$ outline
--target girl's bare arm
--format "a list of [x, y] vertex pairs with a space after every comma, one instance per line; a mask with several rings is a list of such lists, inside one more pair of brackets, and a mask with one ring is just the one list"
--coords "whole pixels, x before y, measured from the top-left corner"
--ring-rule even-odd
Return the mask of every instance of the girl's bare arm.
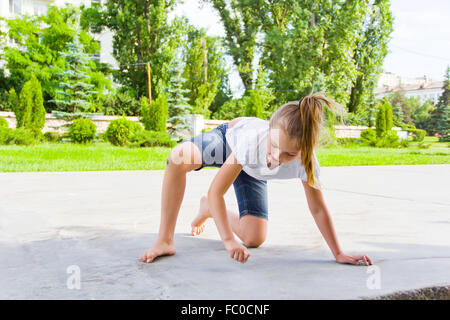
[[242, 170], [242, 166], [237, 162], [232, 152], [231, 153], [214, 178], [208, 191], [208, 204], [212, 215], [216, 224], [218, 231], [226, 249], [230, 253], [230, 257], [241, 262], [246, 262], [250, 254], [246, 248], [238, 242], [235, 239], [230, 225], [229, 224], [226, 211], [226, 207], [224, 199], [224, 195]]
[[306, 182], [302, 181], [304, 188], [309, 208], [320, 231], [332, 252], [337, 262], [344, 263], [348, 263], [358, 265], [361, 259], [365, 265], [370, 265], [373, 263], [367, 255], [348, 255], [343, 253], [339, 245], [335, 231], [332, 223], [331, 216], [324, 202], [322, 191], [312, 187]]

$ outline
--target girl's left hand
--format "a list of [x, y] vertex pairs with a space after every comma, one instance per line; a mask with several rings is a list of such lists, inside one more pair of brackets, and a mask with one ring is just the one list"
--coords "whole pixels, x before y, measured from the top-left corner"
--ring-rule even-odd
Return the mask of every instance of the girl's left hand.
[[336, 256], [336, 261], [339, 263], [347, 264], [360, 265], [360, 261], [362, 260], [365, 266], [368, 266], [373, 264], [371, 260], [368, 256], [364, 255], [349, 255], [342, 253], [341, 253]]

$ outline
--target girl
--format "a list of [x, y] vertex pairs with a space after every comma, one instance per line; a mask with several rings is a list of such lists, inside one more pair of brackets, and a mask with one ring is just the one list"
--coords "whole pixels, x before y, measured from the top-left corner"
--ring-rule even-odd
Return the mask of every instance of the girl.
[[[201, 198], [199, 213], [192, 223], [192, 235], [199, 235], [204, 229], [204, 223], [209, 217], [213, 218], [225, 247], [231, 258], [243, 263], [251, 256], [247, 247], [258, 247], [265, 241], [268, 215], [267, 192], [267, 179], [281, 179], [300, 178], [304, 187], [308, 205], [318, 227], [337, 262], [342, 263], [372, 265], [371, 259], [365, 255], [350, 255], [343, 253], [338, 243], [329, 212], [324, 202], [318, 177], [320, 168], [314, 152], [322, 125], [323, 103], [330, 107], [335, 104], [321, 94], [307, 95], [299, 102], [291, 102], [284, 105], [273, 114], [269, 121], [253, 117], [241, 117], [225, 123], [210, 131], [194, 137], [176, 146], [170, 153], [164, 175], [162, 190], [161, 215], [159, 234], [156, 243], [140, 256], [141, 262], [152, 262], [159, 256], [176, 254], [176, 250], [173, 240], [177, 217], [184, 195], [186, 180], [186, 173], [193, 170], [197, 171], [206, 166], [220, 167], [210, 186], [207, 195]], [[224, 195], [233, 183], [239, 209], [239, 214], [226, 209]], [[240, 239], [244, 245], [238, 242], [234, 235]]]

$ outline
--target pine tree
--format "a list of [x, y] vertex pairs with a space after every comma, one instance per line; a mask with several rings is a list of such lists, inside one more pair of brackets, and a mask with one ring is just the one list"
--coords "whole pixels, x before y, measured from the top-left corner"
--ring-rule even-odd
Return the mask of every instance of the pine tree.
[[59, 111], [70, 112], [74, 113], [81, 112], [87, 112], [91, 105], [92, 96], [96, 94], [96, 91], [91, 91], [95, 86], [89, 83], [89, 77], [86, 72], [90, 69], [89, 63], [90, 59], [88, 54], [85, 53], [83, 45], [79, 41], [78, 36], [75, 36], [73, 41], [67, 45], [67, 52], [62, 52], [61, 55], [65, 58], [66, 64], [66, 69], [64, 72], [57, 74], [61, 77], [60, 88], [63, 89], [56, 92], [60, 99], [50, 100], [58, 106]]
[[444, 83], [444, 91], [440, 97], [438, 103], [435, 108], [431, 114], [430, 123], [429, 127], [432, 134], [438, 133], [439, 137], [439, 141], [450, 141], [450, 65], [447, 69], [446, 76]]
[[396, 125], [400, 125], [402, 123], [403, 119], [403, 113], [401, 104], [398, 103], [393, 106], [393, 112], [394, 122]]
[[192, 108], [188, 103], [188, 99], [186, 96], [189, 91], [188, 89], [183, 89], [186, 80], [182, 76], [183, 66], [181, 60], [177, 57], [171, 65], [170, 77], [167, 91], [168, 113], [169, 118], [167, 121], [172, 125], [168, 130], [170, 134], [176, 137], [183, 137], [179, 132], [182, 130], [186, 130], [190, 128], [190, 124], [185, 116], [191, 112]]
[[61, 52], [61, 56], [65, 58], [66, 64], [66, 68], [64, 72], [57, 74], [60, 78], [60, 86], [61, 90], [56, 91], [57, 97], [53, 100], [49, 100], [58, 106], [58, 110], [51, 111], [56, 118], [65, 120], [66, 124], [54, 127], [56, 129], [61, 129], [67, 132], [72, 121], [79, 118], [91, 118], [102, 113], [91, 113], [87, 112], [91, 106], [92, 97], [98, 92], [91, 90], [96, 86], [89, 83], [89, 77], [87, 73], [90, 69], [90, 56], [86, 53], [82, 44], [80, 42], [77, 34], [71, 43], [66, 46], [67, 52]]

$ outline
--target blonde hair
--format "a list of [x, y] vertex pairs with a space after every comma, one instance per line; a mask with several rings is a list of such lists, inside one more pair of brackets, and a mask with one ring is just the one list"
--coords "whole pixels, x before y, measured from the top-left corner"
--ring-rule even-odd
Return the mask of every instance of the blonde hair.
[[319, 135], [320, 131], [323, 126], [323, 105], [327, 106], [329, 110], [338, 106], [335, 102], [327, 98], [321, 93], [309, 94], [299, 101], [291, 102], [285, 104], [276, 111], [274, 113], [270, 119], [270, 128], [278, 128], [283, 129], [289, 138], [295, 141], [296, 147], [301, 153], [301, 161], [307, 175], [308, 184], [315, 188], [320, 189], [320, 183], [314, 178], [315, 165], [313, 157], [313, 152], [319, 141]]

